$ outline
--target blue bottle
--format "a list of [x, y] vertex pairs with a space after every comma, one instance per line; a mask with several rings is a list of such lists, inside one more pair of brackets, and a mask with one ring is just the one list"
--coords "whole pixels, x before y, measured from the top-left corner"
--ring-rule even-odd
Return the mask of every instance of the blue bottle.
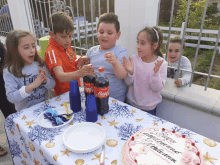
[[75, 113], [81, 111], [81, 98], [79, 90], [78, 81], [76, 80], [71, 80], [70, 83], [70, 93], [69, 91], [70, 106], [71, 110]]

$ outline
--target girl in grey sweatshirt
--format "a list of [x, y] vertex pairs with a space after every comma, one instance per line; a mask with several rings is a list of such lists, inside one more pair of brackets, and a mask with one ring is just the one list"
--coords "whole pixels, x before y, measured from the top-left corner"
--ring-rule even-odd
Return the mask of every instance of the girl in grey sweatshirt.
[[27, 108], [43, 101], [44, 100], [48, 99], [48, 89], [54, 88], [55, 84], [55, 81], [48, 70], [43, 60], [37, 53], [34, 36], [28, 32], [20, 30], [11, 31], [7, 36], [6, 41], [6, 50], [5, 63], [3, 71], [3, 76], [5, 83], [6, 94], [7, 98], [10, 102], [15, 104], [15, 107], [17, 111]]

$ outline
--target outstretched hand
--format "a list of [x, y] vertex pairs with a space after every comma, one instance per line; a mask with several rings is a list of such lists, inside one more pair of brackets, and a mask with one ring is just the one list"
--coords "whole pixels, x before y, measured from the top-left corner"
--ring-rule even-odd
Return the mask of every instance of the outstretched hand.
[[129, 57], [129, 61], [125, 56], [121, 57], [123, 58], [123, 67], [132, 75], [134, 71], [134, 68], [133, 61], [131, 57]]
[[154, 73], [157, 73], [159, 70], [164, 60], [159, 60], [155, 62]]

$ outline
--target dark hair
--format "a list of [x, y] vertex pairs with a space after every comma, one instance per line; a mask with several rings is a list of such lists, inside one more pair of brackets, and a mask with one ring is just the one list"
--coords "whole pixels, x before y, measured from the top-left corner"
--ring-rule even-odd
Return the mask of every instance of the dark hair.
[[[35, 39], [33, 35], [29, 32], [21, 30], [15, 30], [8, 33], [6, 39], [6, 52], [4, 62], [4, 68], [7, 68], [10, 73], [17, 77], [25, 77], [27, 76], [22, 74], [22, 70], [25, 64], [23, 59], [19, 53], [18, 51], [18, 47], [20, 38], [25, 37], [29, 35], [33, 37]], [[39, 66], [43, 66], [45, 64], [43, 59], [38, 55], [36, 47], [34, 61], [35, 61], [39, 62]]]
[[52, 30], [54, 34], [59, 33], [63, 33], [65, 32], [67, 34], [74, 31], [74, 25], [73, 21], [70, 16], [65, 13], [61, 11], [55, 13], [53, 13], [50, 18], [49, 23], [49, 27], [51, 32]]
[[3, 65], [5, 53], [6, 50], [2, 42], [0, 40], [0, 71], [2, 74]]
[[[155, 45], [153, 44], [158, 43], [158, 45], [157, 49], [154, 50], [154, 54], [163, 58], [163, 55], [161, 51], [160, 50], [160, 49], [162, 45], [163, 39], [163, 35], [161, 31], [158, 27], [154, 26], [155, 27], [150, 28], [152, 27], [146, 27], [138, 33], [138, 37], [141, 32], [146, 32], [148, 36], [148, 38], [151, 42], [151, 45]], [[159, 37], [159, 42], [158, 40], [157, 33]]]
[[[179, 36], [173, 36], [171, 37], [170, 38], [170, 42], [168, 43], [179, 43], [181, 45], [182, 42], [182, 38]], [[185, 47], [185, 41], [183, 40], [183, 50]]]
[[105, 13], [100, 16], [98, 24], [97, 29], [99, 28], [99, 24], [102, 22], [107, 23], [105, 24], [109, 23], [113, 23], [115, 26], [115, 28], [117, 33], [120, 29], [120, 24], [118, 20], [118, 16], [113, 13]]

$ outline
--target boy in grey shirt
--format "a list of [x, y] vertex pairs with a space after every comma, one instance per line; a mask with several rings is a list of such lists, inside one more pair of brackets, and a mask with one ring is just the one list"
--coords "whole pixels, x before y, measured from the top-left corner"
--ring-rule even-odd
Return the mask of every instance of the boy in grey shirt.
[[115, 14], [111, 13], [106, 13], [102, 15], [101, 15], [99, 20], [97, 32], [98, 34], [98, 40], [100, 45], [96, 46], [93, 47], [88, 50], [87, 55], [97, 74], [99, 66], [104, 68], [104, 72], [107, 77], [109, 80], [109, 96], [121, 101], [124, 103], [127, 90], [127, 88], [123, 80], [126, 76], [127, 72], [123, 66], [123, 61], [122, 57], [125, 56], [127, 59], [128, 57], [127, 49], [115, 44], [116, 44], [117, 39], [119, 39], [121, 33], [120, 30], [120, 26], [118, 21], [118, 17]]

